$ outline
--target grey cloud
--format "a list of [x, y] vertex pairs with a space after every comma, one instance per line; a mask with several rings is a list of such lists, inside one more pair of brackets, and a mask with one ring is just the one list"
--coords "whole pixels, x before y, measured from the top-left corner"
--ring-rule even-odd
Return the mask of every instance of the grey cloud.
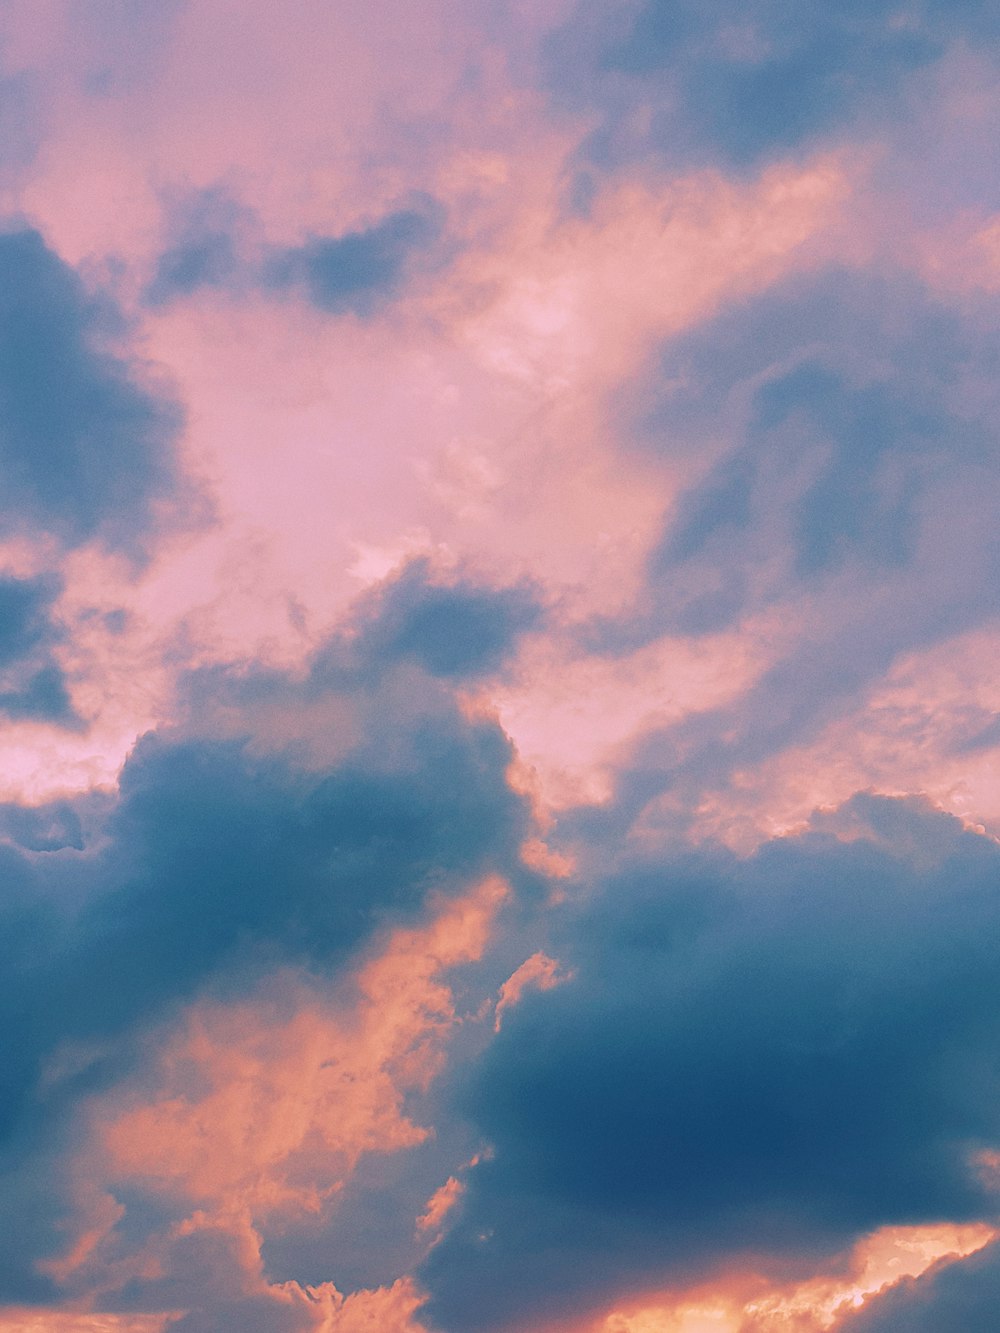
[[200, 191], [169, 202], [166, 209], [168, 244], [157, 259], [153, 275], [144, 292], [144, 299], [151, 308], [160, 309], [202, 290], [243, 291], [251, 281], [250, 265], [243, 252], [252, 245], [257, 225], [255, 215], [219, 187]]
[[635, 410], [636, 446], [702, 475], [680, 497], [649, 560], [643, 597], [625, 615], [583, 625], [581, 639], [588, 650], [621, 656], [665, 634], [702, 635], [738, 628], [747, 618], [783, 608], [806, 619], [803, 634], [730, 706], [683, 719], [640, 738], [622, 769], [616, 806], [583, 818], [599, 822], [633, 818], [652, 798], [668, 789], [684, 809], [696, 810], [701, 794], [791, 745], [809, 742], [835, 717], [856, 706], [899, 658], [992, 621], [999, 609], [1000, 569], [993, 532], [1000, 488], [996, 443], [998, 343], [988, 304], [957, 314], [909, 278], [836, 271], [791, 280], [732, 308], [663, 348], [660, 366]]
[[[983, 492], [1000, 493], [1000, 477], [994, 464], [995, 382], [1000, 346], [982, 318], [962, 319], [908, 277], [837, 270], [791, 281], [728, 309], [699, 329], [666, 345], [637, 429], [644, 448], [693, 462], [713, 449], [717, 457], [680, 500], [648, 565], [651, 609], [638, 629], [622, 630], [626, 638], [667, 628], [689, 633], [713, 632], [792, 592], [824, 586], [841, 573], [860, 586], [885, 582], [897, 571], [913, 571], [928, 547], [938, 507], [963, 487], [973, 514], [983, 506]], [[970, 595], [991, 606], [991, 588], [980, 585]], [[607, 626], [607, 646], [614, 647], [614, 626]]]

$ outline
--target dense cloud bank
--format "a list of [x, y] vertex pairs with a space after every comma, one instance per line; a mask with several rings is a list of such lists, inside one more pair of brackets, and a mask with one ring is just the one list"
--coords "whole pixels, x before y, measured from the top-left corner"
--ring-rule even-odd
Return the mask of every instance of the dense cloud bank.
[[682, 1284], [740, 1264], [781, 1272], [834, 1255], [879, 1226], [993, 1218], [996, 1193], [975, 1158], [998, 1140], [995, 1053], [1000, 1027], [998, 933], [1000, 856], [994, 843], [917, 804], [858, 797], [840, 818], [869, 825], [864, 836], [846, 843], [818, 833], [774, 841], [745, 861], [709, 853], [632, 864], [564, 912], [553, 930], [559, 958], [575, 975], [559, 987], [526, 997], [461, 1087], [459, 1100], [493, 1151], [470, 1172], [462, 1219], [427, 1261], [429, 1325], [450, 1331], [523, 1327], [614, 1294], [672, 1281]]

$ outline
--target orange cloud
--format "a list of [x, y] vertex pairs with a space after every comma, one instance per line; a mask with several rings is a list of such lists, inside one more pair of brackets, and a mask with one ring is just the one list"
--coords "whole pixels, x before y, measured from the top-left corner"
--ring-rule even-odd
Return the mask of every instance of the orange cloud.
[[663, 1300], [641, 1299], [575, 1328], [571, 1333], [825, 1333], [835, 1327], [840, 1317], [863, 1304], [866, 1298], [906, 1277], [917, 1276], [945, 1256], [964, 1257], [993, 1240], [995, 1232], [985, 1225], [946, 1225], [884, 1228], [857, 1244], [845, 1272], [782, 1285], [767, 1284], [758, 1278], [734, 1275], [730, 1280]]
[[[407, 1285], [343, 1298], [332, 1286], [314, 1290], [265, 1281], [260, 1258], [261, 1228], [269, 1219], [319, 1211], [331, 1203], [364, 1154], [397, 1152], [423, 1142], [431, 1132], [406, 1114], [406, 1094], [426, 1088], [441, 1068], [457, 1021], [453, 997], [442, 971], [480, 958], [507, 887], [492, 877], [456, 901], [440, 901], [429, 924], [388, 932], [353, 974], [331, 985], [290, 972], [272, 977], [247, 999], [236, 1002], [202, 999], [191, 1006], [174, 1029], [149, 1039], [150, 1064], [129, 1085], [92, 1099], [86, 1117], [86, 1141], [71, 1166], [77, 1215], [65, 1253], [44, 1265], [49, 1276], [95, 1301], [129, 1281], [167, 1281], [174, 1271], [177, 1246], [189, 1239], [226, 1251], [221, 1268], [236, 1275], [247, 1295], [299, 1304], [320, 1329], [365, 1328], [366, 1309], [392, 1312], [387, 1329], [403, 1329], [417, 1298]], [[187, 1210], [185, 1219], [127, 1254], [116, 1238], [124, 1210], [110, 1192], [109, 1183], [132, 1182]], [[458, 1188], [451, 1181], [431, 1199], [422, 1226], [438, 1225]]]
[[495, 1012], [495, 1029], [499, 1032], [504, 1011], [517, 1004], [527, 989], [548, 990], [571, 978], [572, 973], [563, 972], [559, 963], [542, 952], [536, 952], [517, 968], [511, 976], [501, 986]]
[[506, 890], [493, 879], [457, 903], [442, 908], [431, 926], [391, 933], [381, 952], [359, 971], [349, 999], [325, 997], [315, 984], [294, 976], [272, 979], [264, 994], [240, 1003], [201, 1002], [192, 1008], [157, 1058], [159, 1092], [153, 1099], [138, 1091], [102, 1111], [101, 1136], [109, 1167], [118, 1176], [139, 1178], [212, 1209], [246, 1208], [254, 1218], [288, 1207], [317, 1211], [339, 1188], [363, 1153], [396, 1151], [422, 1142], [430, 1131], [412, 1122], [402, 1110], [406, 1092], [427, 1086], [441, 1068], [455, 1017], [451, 991], [438, 975], [444, 968], [479, 957], [487, 939], [491, 916]]
[[76, 1314], [49, 1309], [8, 1307], [0, 1310], [0, 1333], [163, 1333], [170, 1317], [165, 1315], [137, 1316], [98, 1314]]
[[425, 1212], [417, 1219], [417, 1231], [434, 1233], [439, 1230], [446, 1216], [456, 1206], [464, 1191], [464, 1185], [455, 1177], [450, 1177], [432, 1196], [428, 1202]]

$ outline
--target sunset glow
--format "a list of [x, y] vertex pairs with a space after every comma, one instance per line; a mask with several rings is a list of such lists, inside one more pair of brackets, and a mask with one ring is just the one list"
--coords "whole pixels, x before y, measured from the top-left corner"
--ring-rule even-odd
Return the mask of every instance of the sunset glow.
[[1000, 180], [1000, 16], [988, 0], [492, 0], [378, 0], [7, 0], [0, 14], [0, 1201], [0, 1333], [987, 1333], [1000, 1300], [1000, 596]]

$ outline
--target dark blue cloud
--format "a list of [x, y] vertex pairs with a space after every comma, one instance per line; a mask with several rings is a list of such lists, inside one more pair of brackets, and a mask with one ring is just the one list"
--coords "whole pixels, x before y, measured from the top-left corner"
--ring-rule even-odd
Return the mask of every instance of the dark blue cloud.
[[957, 37], [988, 41], [1000, 31], [995, 8], [984, 1], [916, 4], [903, 11], [891, 1], [755, 0], [750, 4], [729, 0], [709, 6], [690, 0], [650, 0], [629, 8], [585, 0], [568, 23], [551, 37], [548, 51], [549, 87], [560, 98], [602, 111], [602, 122], [589, 144], [591, 160], [605, 165], [652, 153], [674, 163], [722, 164], [729, 168], [755, 168], [769, 159], [812, 146], [821, 139], [855, 129], [870, 129], [893, 114], [906, 114], [914, 92], [909, 77], [935, 62]]
[[[0, 857], [9, 861], [4, 878], [2, 1019], [3, 1069], [0, 1079], [0, 1200], [9, 1203], [19, 1161], [48, 1160], [50, 1139], [78, 1099], [120, 1078], [130, 1067], [142, 1032], [206, 986], [225, 996], [240, 992], [274, 967], [292, 961], [316, 970], [336, 967], [383, 922], [416, 917], [429, 893], [458, 892], [485, 872], [513, 873], [529, 821], [522, 801], [509, 790], [505, 776], [513, 754], [499, 729], [455, 716], [449, 722], [390, 722], [398, 765], [386, 761], [378, 741], [333, 769], [310, 775], [278, 759], [255, 756], [245, 742], [168, 742], [150, 737], [140, 745], [123, 773], [121, 802], [101, 831], [105, 844], [101, 851], [24, 853], [0, 846]], [[34, 1260], [56, 1248], [58, 1221], [66, 1205], [57, 1180], [36, 1230], [11, 1258], [0, 1299], [22, 1299]], [[43, 1088], [45, 1063], [67, 1043], [86, 1053], [79, 1065]], [[59, 888], [84, 901], [69, 915], [56, 899]]]
[[146, 294], [147, 302], [154, 307], [160, 307], [179, 297], [184, 297], [204, 288], [223, 289], [234, 281], [238, 273], [238, 262], [231, 236], [223, 231], [207, 231], [183, 239], [162, 254], [157, 261], [156, 272]]
[[843, 1333], [988, 1333], [995, 1328], [1000, 1307], [1000, 1244], [995, 1243], [959, 1262], [943, 1261], [918, 1278], [906, 1278], [889, 1291], [867, 1303], [864, 1311], [839, 1323], [836, 1328]]
[[70, 698], [64, 673], [58, 665], [53, 663], [39, 669], [32, 674], [15, 689], [0, 691], [0, 711], [12, 720], [42, 720], [71, 726], [79, 723]]
[[428, 253], [440, 236], [443, 220], [441, 205], [428, 197], [418, 206], [393, 211], [370, 226], [334, 237], [313, 236], [301, 245], [273, 253], [265, 270], [265, 284], [275, 290], [301, 290], [316, 308], [331, 314], [370, 315], [397, 294], [417, 263], [427, 259]]
[[0, 576], [0, 669], [7, 667], [41, 646], [53, 637], [53, 629], [49, 616], [52, 603], [60, 588], [53, 581], [42, 579], [21, 579], [10, 576]]
[[404, 661], [412, 661], [437, 678], [458, 680], [496, 674], [515, 651], [520, 635], [539, 626], [542, 614], [536, 590], [526, 584], [493, 589], [466, 581], [436, 582], [426, 560], [412, 560], [399, 575], [380, 587], [363, 613], [369, 622], [351, 648], [363, 671], [383, 670]]
[[443, 226], [443, 208], [431, 197], [421, 196], [410, 207], [395, 210], [368, 226], [336, 236], [313, 235], [300, 245], [267, 251], [261, 242], [258, 223], [252, 212], [218, 189], [203, 191], [172, 209], [170, 243], [157, 260], [154, 274], [144, 293], [147, 304], [156, 310], [203, 290], [243, 295], [254, 290], [272, 294], [296, 291], [325, 314], [367, 317], [376, 313], [401, 293], [410, 277], [433, 262]]
[[309, 775], [279, 759], [255, 758], [245, 741], [167, 743], [152, 736], [140, 744], [121, 777], [121, 803], [107, 826], [112, 848], [97, 865], [106, 889], [76, 923], [72, 952], [62, 962], [60, 1024], [79, 1025], [81, 1033], [125, 1024], [174, 996], [184, 996], [208, 974], [225, 965], [259, 967], [287, 955], [319, 963], [338, 959], [390, 913], [416, 913], [429, 890], [454, 891], [488, 869], [509, 868], [524, 816], [520, 803], [504, 782], [510, 747], [495, 726], [471, 724], [454, 715], [400, 727], [395, 744], [407, 756], [402, 770], [387, 764], [365, 746], [330, 771]]
[[63, 671], [52, 655], [52, 649], [62, 635], [51, 619], [52, 605], [60, 590], [57, 580], [50, 578], [23, 579], [0, 575], [0, 712], [13, 719], [38, 719], [72, 725], [78, 721], [72, 707]]
[[84, 848], [84, 826], [80, 813], [70, 800], [58, 800], [41, 805], [28, 807], [12, 803], [0, 804], [0, 834], [28, 851], [53, 851], [69, 848], [79, 851]]
[[37, 1073], [38, 1052], [32, 1011], [37, 999], [36, 989], [49, 964], [60, 925], [57, 910], [41, 883], [39, 874], [31, 859], [14, 847], [0, 844], [0, 1024], [3, 1059], [0, 1068], [0, 1161], [6, 1174], [10, 1172], [17, 1178], [17, 1164], [5, 1155], [6, 1142], [13, 1130], [26, 1123], [25, 1093]]
[[105, 349], [110, 313], [89, 298], [76, 274], [51, 251], [37, 232], [26, 230], [0, 235], [0, 529], [11, 532], [40, 530], [73, 547], [95, 538], [110, 546], [138, 555], [151, 528], [156, 526], [158, 508], [177, 498], [179, 482], [173, 450], [180, 420], [176, 406], [156, 397], [137, 382], [128, 364]]
[[869, 835], [843, 843], [821, 832], [768, 844], [747, 860], [709, 852], [632, 865], [590, 891], [555, 927], [552, 948], [576, 976], [555, 990], [526, 996], [465, 1082], [458, 1099], [495, 1154], [471, 1170], [464, 1214], [423, 1267], [429, 1325], [454, 1333], [517, 1327], [612, 1300], [623, 1290], [690, 1282], [737, 1258], [775, 1272], [839, 1253], [859, 1235], [879, 1226], [993, 1217], [996, 1197], [970, 1164], [973, 1153], [998, 1142], [1000, 1119], [995, 1053], [1000, 1029], [1000, 853], [994, 843], [919, 805], [858, 797], [841, 818]]

